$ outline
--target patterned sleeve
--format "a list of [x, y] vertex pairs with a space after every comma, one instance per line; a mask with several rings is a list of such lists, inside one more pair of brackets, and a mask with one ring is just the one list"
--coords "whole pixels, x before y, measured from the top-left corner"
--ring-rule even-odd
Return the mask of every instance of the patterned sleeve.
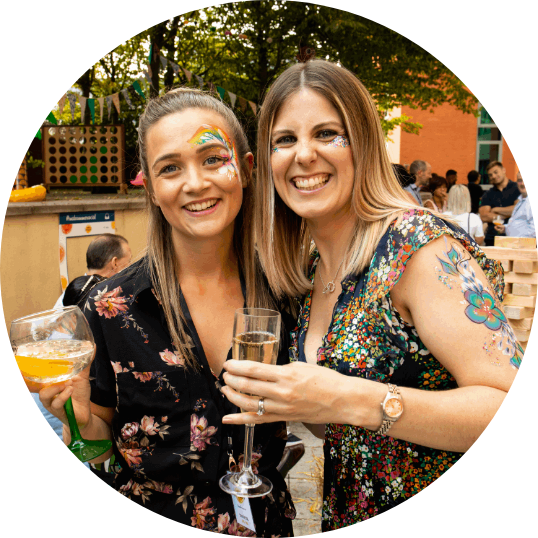
[[103, 407], [115, 408], [117, 403], [115, 375], [109, 355], [106, 340], [104, 336], [100, 317], [94, 306], [94, 299], [96, 292], [102, 286], [97, 286], [92, 292], [85, 305], [83, 311], [92, 331], [96, 346], [96, 354], [90, 370], [91, 398], [92, 402]]
[[504, 274], [501, 264], [497, 261], [488, 259], [484, 253], [473, 239], [458, 226], [422, 210], [411, 210], [403, 214], [402, 218], [391, 225], [380, 242], [372, 259], [366, 291], [368, 304], [387, 295], [401, 277], [411, 256], [422, 247], [441, 236], [448, 235], [459, 241], [466, 250], [473, 256], [484, 272], [501, 303], [504, 295]]

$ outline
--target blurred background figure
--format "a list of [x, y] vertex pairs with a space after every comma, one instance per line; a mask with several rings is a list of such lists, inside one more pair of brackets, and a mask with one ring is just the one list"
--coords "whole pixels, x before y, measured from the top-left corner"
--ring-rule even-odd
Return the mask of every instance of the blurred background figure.
[[526, 188], [520, 172], [517, 172], [517, 184], [520, 194], [509, 222], [505, 225], [495, 225], [495, 229], [498, 233], [505, 234], [512, 237], [536, 237], [533, 216]]
[[478, 214], [479, 206], [484, 191], [480, 184], [481, 176], [479, 172], [475, 170], [471, 170], [467, 175], [468, 184], [467, 185], [470, 194], [471, 200], [471, 212]]
[[454, 169], [449, 169], [446, 173], [445, 177], [447, 182], [447, 191], [450, 191], [451, 187], [457, 183], [457, 171], [453, 170]]
[[405, 188], [405, 190], [412, 194], [419, 206], [423, 206], [422, 199], [420, 195], [421, 187], [425, 187], [432, 176], [431, 165], [425, 161], [416, 160], [411, 163], [409, 170], [410, 175], [413, 177], [414, 181]]
[[448, 194], [446, 215], [452, 216], [459, 226], [466, 232], [480, 245], [484, 244], [485, 236], [483, 228], [483, 224], [479, 216], [471, 211], [471, 199], [468, 186], [455, 184], [450, 190]]
[[[108, 278], [118, 273], [130, 264], [132, 255], [128, 242], [124, 237], [118, 234], [112, 234], [108, 233], [97, 236], [89, 245], [86, 254], [86, 259], [87, 271], [85, 276], [98, 275]], [[60, 308], [67, 305], [63, 302], [65, 291], [58, 299], [53, 308]]]
[[418, 199], [406, 188], [410, 185], [413, 184], [415, 180], [403, 165], [399, 164], [392, 164], [395, 174], [401, 186], [403, 187], [411, 202], [418, 205]]
[[495, 229], [495, 225], [506, 224], [505, 220], [510, 218], [515, 207], [515, 204], [520, 194], [517, 184], [506, 176], [506, 170], [500, 161], [493, 161], [485, 168], [488, 174], [489, 182], [493, 187], [484, 193], [481, 200], [479, 210], [479, 214], [483, 222], [488, 224], [485, 235], [485, 246], [494, 246], [494, 237], [500, 233]]
[[424, 207], [434, 210], [441, 213], [447, 210], [447, 204], [448, 186], [445, 178], [436, 174], [433, 174], [428, 183], [428, 190], [432, 193], [432, 198], [428, 200], [424, 203]]

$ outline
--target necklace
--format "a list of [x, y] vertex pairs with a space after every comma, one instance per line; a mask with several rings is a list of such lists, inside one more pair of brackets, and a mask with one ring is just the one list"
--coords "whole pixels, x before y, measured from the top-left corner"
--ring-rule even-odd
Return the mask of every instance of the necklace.
[[335, 285], [335, 281], [342, 265], [344, 261], [345, 257], [344, 258], [339, 266], [337, 271], [333, 279], [326, 284], [324, 282], [321, 273], [321, 267], [319, 267], [319, 275], [323, 286], [323, 290], [322, 293], [324, 294], [329, 293], [333, 293], [334, 292], [336, 287]]

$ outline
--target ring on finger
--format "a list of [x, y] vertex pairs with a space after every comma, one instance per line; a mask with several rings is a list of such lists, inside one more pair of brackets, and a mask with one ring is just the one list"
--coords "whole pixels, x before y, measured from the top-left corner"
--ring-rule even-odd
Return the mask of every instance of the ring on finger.
[[260, 397], [258, 401], [258, 408], [257, 413], [260, 417], [261, 416], [265, 413], [264, 401], [264, 397]]

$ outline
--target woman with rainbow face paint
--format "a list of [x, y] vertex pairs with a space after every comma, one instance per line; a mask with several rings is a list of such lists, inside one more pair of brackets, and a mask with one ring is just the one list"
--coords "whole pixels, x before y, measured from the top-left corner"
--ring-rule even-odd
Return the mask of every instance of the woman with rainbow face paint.
[[[96, 286], [83, 307], [98, 346], [91, 370], [62, 385], [43, 389], [40, 394], [43, 405], [65, 423], [62, 404], [71, 395], [81, 431], [86, 438], [111, 438], [116, 462], [115, 489], [150, 510], [187, 525], [222, 534], [249, 536], [293, 536], [292, 521], [296, 513], [284, 480], [277, 470], [286, 442], [285, 421], [256, 428], [253, 447], [253, 469], [273, 482], [272, 494], [250, 500], [250, 529], [240, 525], [231, 496], [220, 489], [217, 481], [229, 471], [239, 471], [243, 464], [244, 428], [222, 424], [222, 416], [239, 410], [221, 394], [223, 364], [230, 358], [235, 310], [246, 307], [281, 309], [270, 293], [254, 251], [253, 228], [242, 224], [252, 221], [252, 158], [244, 132], [231, 110], [220, 101], [200, 91], [179, 88], [149, 102], [139, 122], [139, 154], [148, 207], [148, 241], [146, 253], [123, 272]], [[295, 320], [282, 310], [283, 331], [278, 363], [288, 363], [289, 332]]]
[[[360, 81], [342, 66], [319, 60], [292, 65], [274, 82], [264, 100], [259, 119], [255, 228], [261, 262], [276, 297], [299, 297], [301, 311], [290, 348], [292, 364], [273, 368], [236, 361], [226, 363], [224, 395], [247, 412], [223, 418], [227, 424], [258, 423], [283, 420], [306, 422], [325, 442], [322, 531], [328, 531], [359, 522], [391, 509], [423, 489], [453, 465], [483, 432], [505, 398], [524, 354], [501, 308], [504, 285], [500, 264], [488, 259], [468, 233], [433, 210], [419, 208], [411, 202], [397, 180], [388, 157], [376, 105]], [[265, 415], [257, 416], [258, 397], [264, 397]]]

